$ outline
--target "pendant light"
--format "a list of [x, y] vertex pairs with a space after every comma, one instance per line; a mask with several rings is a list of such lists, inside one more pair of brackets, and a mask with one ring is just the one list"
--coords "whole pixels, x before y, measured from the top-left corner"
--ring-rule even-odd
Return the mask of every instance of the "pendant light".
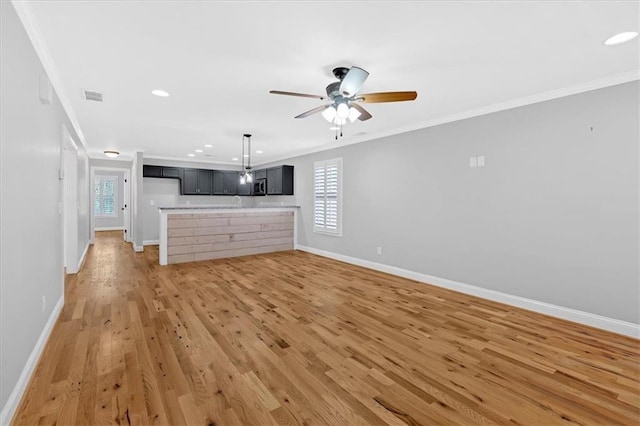
[[[240, 184], [243, 185], [247, 183], [252, 183], [253, 179], [251, 169], [251, 134], [244, 134], [242, 141], [242, 163], [240, 177]], [[246, 168], [244, 162], [245, 156], [245, 140], [247, 147], [247, 165]]]

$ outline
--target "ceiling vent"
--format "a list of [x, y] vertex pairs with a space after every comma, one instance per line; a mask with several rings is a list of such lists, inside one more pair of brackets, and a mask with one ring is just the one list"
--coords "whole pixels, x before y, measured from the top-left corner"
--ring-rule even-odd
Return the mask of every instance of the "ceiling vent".
[[103, 102], [103, 94], [98, 92], [85, 90], [83, 92], [84, 94], [85, 100], [90, 101]]

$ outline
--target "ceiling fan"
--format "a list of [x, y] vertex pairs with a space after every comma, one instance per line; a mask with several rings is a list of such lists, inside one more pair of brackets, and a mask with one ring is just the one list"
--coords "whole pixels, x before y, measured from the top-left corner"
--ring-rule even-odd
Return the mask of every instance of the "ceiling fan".
[[369, 75], [367, 71], [361, 68], [354, 66], [350, 68], [338, 67], [333, 69], [333, 74], [339, 80], [329, 84], [326, 88], [327, 96], [323, 96], [308, 94], [275, 90], [271, 90], [269, 93], [283, 95], [312, 98], [322, 100], [327, 100], [331, 102], [300, 114], [294, 118], [304, 118], [321, 112], [324, 118], [340, 128], [348, 120], [352, 122], [356, 120], [365, 121], [372, 118], [371, 114], [360, 105], [360, 103], [377, 103], [407, 101], [414, 101], [417, 97], [417, 92], [413, 91], [393, 92], [383, 92], [363, 94], [358, 93]]

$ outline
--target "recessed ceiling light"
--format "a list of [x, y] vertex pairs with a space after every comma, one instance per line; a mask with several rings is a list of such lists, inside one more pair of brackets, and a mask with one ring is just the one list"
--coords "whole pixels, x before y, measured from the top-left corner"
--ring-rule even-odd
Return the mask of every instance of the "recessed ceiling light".
[[263, 151], [262, 150], [258, 150], [257, 149], [256, 154], [263, 154]]
[[236, 157], [234, 157], [233, 156], [232, 161], [237, 161], [240, 159]]
[[106, 156], [110, 158], [115, 158], [119, 156], [119, 152], [110, 150], [105, 150], [107, 151], [103, 151], [105, 155]]
[[204, 147], [207, 148], [211, 148], [214, 146], [210, 144], [205, 144]]
[[153, 89], [151, 93], [156, 96], [163, 97], [168, 97], [169, 95], [169, 93], [163, 90], [155, 89], [154, 91]]
[[200, 149], [196, 149], [195, 152], [197, 153], [201, 153], [204, 151]]
[[195, 157], [195, 154], [191, 153], [187, 154], [189, 157]]
[[615, 35], [607, 39], [604, 44], [608, 46], [618, 45], [632, 40], [638, 37], [638, 32], [633, 31], [631, 32], [623, 32]]

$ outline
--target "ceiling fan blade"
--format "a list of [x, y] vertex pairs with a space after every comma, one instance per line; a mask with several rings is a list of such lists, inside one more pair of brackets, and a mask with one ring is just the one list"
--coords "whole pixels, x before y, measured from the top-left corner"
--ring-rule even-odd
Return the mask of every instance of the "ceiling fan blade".
[[402, 101], [411, 101], [417, 99], [417, 92], [413, 91], [408, 91], [404, 92], [384, 92], [364, 94], [358, 96], [356, 100], [361, 100], [362, 102], [369, 103], [397, 102]]
[[282, 91], [274, 90], [272, 90], [268, 93], [274, 94], [292, 96], [311, 98], [323, 100], [327, 98], [317, 95], [305, 94], [301, 93]]
[[342, 80], [339, 90], [342, 95], [346, 97], [350, 97], [356, 94], [360, 89], [368, 77], [369, 73], [365, 70], [361, 68], [353, 66], [347, 73]]
[[350, 104], [350, 105], [359, 111], [362, 114], [357, 118], [361, 121], [365, 121], [373, 117], [372, 116], [372, 115], [361, 106], [354, 102]]
[[295, 117], [296, 118], [304, 118], [309, 116], [323, 111], [327, 106], [328, 105], [324, 105], [320, 106], [305, 112]]

